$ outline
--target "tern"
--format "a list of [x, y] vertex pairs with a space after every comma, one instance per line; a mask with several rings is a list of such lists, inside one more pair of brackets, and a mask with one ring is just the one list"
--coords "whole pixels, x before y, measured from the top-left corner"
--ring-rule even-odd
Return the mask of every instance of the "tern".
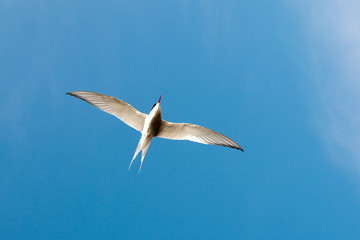
[[215, 131], [197, 125], [186, 123], [172, 123], [161, 119], [161, 110], [160, 105], [161, 95], [153, 107], [148, 115], [140, 112], [124, 101], [113, 97], [93, 92], [85, 91], [74, 91], [66, 93], [80, 99], [108, 113], [113, 115], [142, 134], [137, 146], [134, 154], [129, 166], [129, 170], [137, 155], [142, 150], [141, 164], [139, 170], [140, 171], [151, 140], [153, 137], [157, 137], [175, 140], [187, 140], [204, 144], [217, 145], [236, 149], [244, 151], [239, 145], [229, 138]]

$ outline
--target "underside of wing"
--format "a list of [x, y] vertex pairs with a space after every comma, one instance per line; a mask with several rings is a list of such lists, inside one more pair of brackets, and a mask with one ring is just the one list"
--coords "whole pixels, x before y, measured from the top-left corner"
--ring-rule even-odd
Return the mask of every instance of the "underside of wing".
[[67, 93], [68, 94], [75, 97], [85, 101], [90, 104], [108, 113], [113, 115], [118, 118], [126, 124], [135, 129], [141, 132], [143, 128], [145, 119], [147, 115], [142, 113], [138, 111], [129, 104], [119, 99], [109, 96], [97, 93], [85, 91], [75, 91]]
[[185, 123], [174, 123], [168, 122], [163, 120], [160, 127], [157, 137], [175, 140], [187, 140], [205, 144], [224, 146], [237, 149], [243, 151], [244, 151], [239, 145], [229, 138], [219, 133], [203, 127], [197, 125]]

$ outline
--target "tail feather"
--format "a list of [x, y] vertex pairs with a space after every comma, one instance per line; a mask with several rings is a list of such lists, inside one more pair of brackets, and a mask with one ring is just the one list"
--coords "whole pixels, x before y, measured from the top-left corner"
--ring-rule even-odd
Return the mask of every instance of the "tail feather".
[[130, 164], [128, 169], [130, 169], [131, 165], [132, 165], [133, 161], [141, 150], [141, 139], [138, 144], [133, 157]]
[[145, 146], [142, 150], [142, 155], [141, 162], [139, 170], [138, 174], [139, 173], [140, 173], [143, 162], [144, 159], [150, 144], [149, 142], [149, 144]]

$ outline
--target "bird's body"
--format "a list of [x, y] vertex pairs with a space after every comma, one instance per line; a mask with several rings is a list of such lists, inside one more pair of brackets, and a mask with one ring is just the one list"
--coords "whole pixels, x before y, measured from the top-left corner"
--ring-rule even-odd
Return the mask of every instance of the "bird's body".
[[129, 168], [130, 168], [133, 161], [136, 157], [138, 153], [142, 150], [142, 154], [141, 163], [139, 171], [141, 170], [142, 164], [148, 148], [150, 143], [151, 139], [156, 136], [159, 130], [162, 121], [161, 116], [160, 104], [156, 104], [151, 111], [149, 115], [146, 116], [143, 129], [141, 138], [140, 139], [134, 155], [129, 166]]
[[197, 125], [185, 123], [172, 123], [162, 120], [160, 104], [161, 96], [148, 115], [141, 113], [127, 103], [116, 98], [97, 93], [85, 91], [77, 91], [66, 93], [83, 100], [96, 107], [115, 116], [131, 127], [141, 132], [142, 134], [129, 167], [130, 168], [133, 161], [142, 149], [141, 163], [139, 173], [145, 156], [152, 138], [154, 137], [158, 137], [176, 140], [188, 140], [205, 144], [218, 145], [237, 149], [243, 151], [241, 147], [229, 138], [221, 134]]

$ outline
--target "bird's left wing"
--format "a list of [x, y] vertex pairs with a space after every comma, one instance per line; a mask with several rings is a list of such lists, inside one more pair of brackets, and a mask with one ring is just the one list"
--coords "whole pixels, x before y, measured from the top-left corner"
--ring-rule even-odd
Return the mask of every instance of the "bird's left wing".
[[145, 119], [147, 115], [138, 111], [129, 104], [119, 99], [109, 96], [93, 92], [85, 91], [75, 91], [66, 93], [80, 99], [108, 113], [113, 115], [118, 118], [126, 124], [135, 129], [141, 132], [144, 125]]
[[197, 125], [185, 123], [173, 123], [162, 120], [159, 130], [156, 136], [162, 138], [170, 139], [175, 140], [187, 140], [205, 144], [224, 146], [237, 149], [244, 151], [239, 145], [229, 138], [219, 133], [209, 129]]

